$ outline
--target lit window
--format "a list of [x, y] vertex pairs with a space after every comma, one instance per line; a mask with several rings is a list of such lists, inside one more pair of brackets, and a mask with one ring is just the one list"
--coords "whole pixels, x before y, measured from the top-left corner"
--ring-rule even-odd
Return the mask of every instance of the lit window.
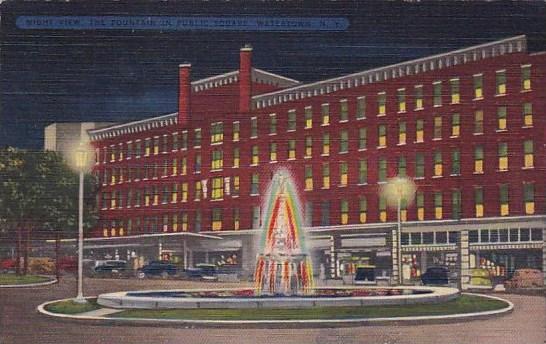
[[172, 171], [171, 175], [177, 175], [178, 171], [178, 161], [177, 159], [173, 159], [172, 162], [171, 169], [171, 173]]
[[503, 69], [503, 71], [497, 71], [496, 74], [496, 95], [505, 95], [506, 93], [506, 73]]
[[149, 156], [151, 153], [151, 140], [150, 138], [146, 138], [145, 141], [145, 145], [144, 156]]
[[406, 112], [406, 98], [405, 89], [403, 88], [397, 90], [398, 111], [399, 112]]
[[461, 193], [460, 189], [454, 189], [452, 192], [452, 218], [455, 219], [460, 219], [461, 217]]
[[164, 216], [163, 214], [162, 224], [162, 228], [164, 232], [166, 232], [168, 231], [169, 223], [169, 215], [165, 214]]
[[194, 200], [196, 201], [200, 201], [202, 197], [202, 185], [201, 181], [196, 181], [195, 184]]
[[313, 124], [313, 113], [311, 105], [304, 108], [305, 124], [305, 129], [309, 129], [312, 128]]
[[367, 161], [368, 160], [362, 159], [360, 160], [359, 161], [359, 168], [358, 183], [362, 185], [367, 183], [368, 172]]
[[343, 225], [348, 223], [349, 215], [349, 204], [347, 200], [346, 199], [342, 199], [340, 203], [340, 224], [342, 224]]
[[251, 179], [251, 183], [250, 194], [253, 195], [258, 195], [259, 193], [259, 175], [255, 173], [256, 174], [252, 174]]
[[222, 208], [213, 208], [212, 211], [212, 230], [214, 231], [218, 231], [222, 229]]
[[273, 162], [277, 161], [277, 144], [275, 143], [270, 143], [270, 161]]
[[419, 118], [416, 122], [416, 141], [417, 143], [422, 142], [424, 142], [424, 120], [420, 119]]
[[323, 134], [322, 147], [322, 155], [326, 155], [325, 156], [329, 155], [330, 149], [330, 137], [328, 133], [324, 133], [326, 134]]
[[178, 230], [179, 222], [178, 224], [179, 219], [178, 221], [178, 216], [177, 214], [173, 214], [172, 222], [172, 226], [173, 232], [177, 232]]
[[500, 185], [499, 186], [499, 194], [500, 214], [501, 216], [505, 216], [509, 215], [509, 191], [508, 184], [502, 184]]
[[476, 99], [482, 99], [483, 97], [483, 75], [481, 74], [477, 75], [474, 75], [473, 77], [474, 97]]
[[181, 226], [182, 231], [187, 231], [188, 229], [188, 214], [184, 212], [184, 213], [181, 214]]
[[474, 114], [474, 134], [483, 134], [484, 130], [484, 115], [483, 110], [476, 110]]
[[223, 168], [223, 151], [221, 150], [214, 150], [212, 151], [211, 160], [211, 169], [214, 170], [219, 170]]
[[424, 178], [425, 167], [424, 158], [424, 154], [422, 153], [416, 153], [415, 162], [415, 178]]
[[387, 220], [387, 210], [386, 201], [385, 197], [381, 196], [379, 196], [378, 208], [379, 212], [379, 218], [380, 222], [386, 222]]
[[240, 150], [238, 147], [234, 147], [236, 148], [233, 148], [233, 168], [238, 168], [240, 165]]
[[329, 125], [330, 120], [329, 105], [330, 104], [322, 104], [321, 107], [322, 125]]
[[366, 197], [363, 196], [359, 198], [359, 222], [362, 223], [366, 223], [367, 219], [367, 201]]
[[434, 192], [434, 205], [435, 219], [438, 219], [436, 220], [442, 219], [443, 215], [442, 198], [442, 193], [440, 192]]
[[288, 159], [290, 160], [294, 160], [296, 157], [296, 140], [292, 139], [291, 138], [288, 142]]
[[322, 178], [323, 184], [322, 188], [325, 189], [329, 189], [330, 187], [330, 172], [329, 163], [323, 163], [322, 168]]
[[458, 113], [456, 113], [452, 115], [451, 132], [451, 137], [459, 137], [460, 135], [460, 114]]
[[240, 228], [240, 213], [239, 208], [234, 208], [233, 211], [233, 229], [235, 230], [239, 230]]
[[459, 104], [460, 102], [460, 96], [459, 83], [459, 79], [452, 79], [450, 80], [451, 96], [451, 104]]
[[305, 177], [305, 190], [308, 191], [313, 190], [313, 176], [312, 165], [305, 165], [305, 173], [304, 171]]
[[356, 111], [356, 118], [358, 119], [362, 119], [366, 117], [366, 100], [365, 96], [362, 96], [357, 98]]
[[339, 167], [340, 185], [341, 186], [346, 186], [348, 182], [348, 166], [347, 162], [340, 162]]
[[359, 150], [363, 150], [366, 149], [367, 145], [367, 129], [365, 128], [360, 128], [359, 131], [359, 141], [358, 148]]
[[521, 89], [522, 91], [526, 91], [531, 90], [531, 65], [525, 65], [521, 67]]
[[382, 116], [386, 115], [386, 93], [384, 92], [379, 92], [377, 96], [378, 114], [378, 116]]
[[152, 203], [150, 202], [151, 200], [150, 190], [149, 188], [145, 188], [144, 195], [144, 206], [148, 206]]
[[433, 124], [434, 122], [433, 139], [437, 140], [442, 138], [442, 117], [440, 116], [435, 116], [434, 119]]
[[159, 137], [154, 137], [153, 144], [153, 154], [155, 155], [159, 154]]
[[434, 152], [434, 176], [442, 176], [443, 173], [442, 156], [441, 152], [437, 150], [437, 151]]
[[379, 158], [378, 163], [378, 182], [386, 182], [387, 176], [387, 160], [384, 158]]
[[506, 143], [499, 143], [498, 146], [498, 168], [500, 171], [504, 171], [508, 170], [508, 144]]
[[408, 203], [406, 199], [405, 198], [401, 198], [400, 203], [400, 218], [401, 222], [406, 222], [407, 220], [407, 207]]
[[452, 150], [451, 161], [451, 175], [460, 175], [460, 151], [458, 150], [454, 150], [453, 152]]
[[415, 86], [414, 91], [415, 89], [415, 110], [419, 110], [423, 109], [423, 89], [422, 85], [417, 85], [419, 86]]
[[484, 172], [484, 153], [483, 146], [476, 146], [474, 149], [474, 173], [480, 173], [480, 174]]
[[387, 138], [386, 134], [387, 128], [386, 130], [386, 125], [382, 124], [380, 125], [378, 125], [378, 147], [386, 147], [387, 143]]
[[497, 129], [498, 131], [502, 131], [507, 130], [507, 111], [505, 106], [503, 106], [497, 108]]
[[201, 154], [197, 154], [195, 155], [194, 168], [194, 173], [200, 173], [201, 171], [201, 164], [202, 166], [201, 159]]
[[116, 208], [117, 204], [117, 195], [116, 191], [112, 191], [110, 200], [111, 200], [110, 208], [112, 209]]
[[288, 116], [287, 131], [295, 131], [296, 129], [296, 110], [294, 109], [288, 111]]
[[534, 184], [530, 183], [525, 183], [523, 184], [524, 192], [524, 202], [525, 214], [530, 215], [534, 214], [535, 212], [534, 188]]
[[474, 189], [475, 209], [475, 217], [479, 218], [484, 216], [484, 202], [483, 188], [481, 187], [477, 187]]
[[349, 142], [348, 135], [348, 131], [346, 130], [342, 130], [340, 134], [340, 144], [339, 153], [347, 153], [348, 151], [348, 146]]
[[185, 157], [184, 156], [181, 160], [181, 175], [186, 175], [187, 173], [187, 158]]
[[[123, 160], [124, 156], [123, 144], [121, 143], [120, 142], [118, 149], [118, 160]], [[164, 138], [164, 141], [166, 141], [166, 135]]]
[[424, 220], [424, 214], [425, 216], [424, 207], [424, 193], [422, 192], [417, 192], [416, 195], [416, 206], [417, 216], [417, 220], [422, 221]]
[[276, 114], [270, 114], [270, 123], [269, 134], [272, 135], [276, 134], [277, 132], [277, 119]]
[[407, 135], [406, 132], [406, 122], [399, 122], [399, 129], [398, 144], [401, 145], [406, 144]]
[[528, 140], [524, 141], [524, 167], [526, 168], [530, 168], [534, 167], [534, 144], [532, 140]]
[[173, 184], [172, 186], [171, 199], [171, 203], [176, 203], [178, 200], [178, 186], [177, 184]]
[[232, 188], [231, 192], [233, 197], [238, 197], [240, 193], [240, 180], [239, 176], [233, 176], [232, 179]]
[[251, 166], [255, 166], [259, 164], [259, 148], [257, 145], [253, 145], [251, 149]]
[[401, 177], [406, 177], [407, 173], [407, 165], [406, 158], [402, 156], [400, 156], [398, 160], [398, 176]]
[[194, 128], [194, 139], [193, 146], [197, 148], [200, 147], [201, 147], [202, 135], [201, 129], [200, 128], [196, 128], [195, 130]]
[[159, 190], [158, 186], [154, 186], [153, 189], [153, 205], [158, 205], [159, 203]]
[[235, 141], [239, 141], [240, 137], [240, 122], [233, 122], [233, 127], [232, 140]]
[[211, 143], [221, 143], [223, 140], [223, 124], [222, 122], [218, 122], [216, 123], [212, 123], [211, 126]]
[[533, 116], [532, 103], [523, 103], [523, 117], [524, 127], [531, 127], [533, 124]]
[[212, 189], [211, 198], [214, 200], [222, 199], [223, 198], [224, 188], [224, 181], [222, 177], [215, 177], [217, 178], [212, 178]]
[[306, 136], [305, 141], [305, 158], [311, 158], [312, 156], [312, 148], [313, 144], [312, 140], [312, 136]]
[[437, 107], [442, 105], [442, 83], [438, 81], [433, 83], [433, 106]]
[[344, 122], [348, 121], [348, 103], [346, 99], [342, 99], [344, 100], [340, 100], [340, 122]]
[[258, 136], [258, 122], [257, 117], [252, 117], [250, 120], [250, 138], [257, 138]]

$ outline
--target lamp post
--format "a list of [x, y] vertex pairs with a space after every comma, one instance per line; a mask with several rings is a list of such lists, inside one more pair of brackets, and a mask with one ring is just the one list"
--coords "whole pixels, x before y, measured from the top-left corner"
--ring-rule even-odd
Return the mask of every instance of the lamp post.
[[76, 153], [76, 166], [79, 171], [79, 197], [78, 220], [78, 282], [77, 280], [78, 286], [77, 296], [74, 301], [78, 303], [87, 303], [83, 295], [83, 205], [84, 183], [84, 170], [86, 166], [87, 162], [87, 152], [81, 143]]

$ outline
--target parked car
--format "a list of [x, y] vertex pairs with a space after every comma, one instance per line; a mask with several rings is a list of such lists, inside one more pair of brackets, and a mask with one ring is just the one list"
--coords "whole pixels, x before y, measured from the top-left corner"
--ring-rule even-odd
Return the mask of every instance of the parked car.
[[61, 271], [70, 272], [76, 272], [78, 268], [78, 264], [77, 259], [75, 256], [65, 256], [59, 258], [59, 263], [58, 261], [59, 268]]
[[10, 258], [6, 259], [0, 260], [0, 273], [12, 272], [16, 270], [16, 260], [14, 259], [8, 259]]
[[118, 277], [127, 275], [129, 271], [126, 261], [122, 260], [107, 260], [105, 261], [98, 261], [96, 266], [93, 268], [94, 276], [109, 277]]
[[523, 288], [544, 287], [544, 279], [543, 274], [540, 270], [536, 269], [517, 269], [514, 273], [511, 279], [510, 279], [505, 282], [505, 286], [509, 288]]
[[426, 272], [421, 276], [421, 280], [424, 285], [445, 285], [449, 283], [449, 279], [450, 273], [448, 268], [444, 266], [437, 266], [435, 267], [431, 267], [427, 268]]
[[143, 278], [155, 276], [158, 277], [166, 278], [170, 276], [172, 277], [177, 274], [177, 267], [173, 264], [168, 261], [153, 261], [148, 264], [137, 270], [137, 274], [136, 274], [138, 278]]
[[185, 273], [186, 277], [191, 278], [197, 278], [205, 280], [217, 280], [218, 276], [218, 272], [217, 267], [213, 264], [196, 264], [195, 268], [190, 268], [186, 269]]

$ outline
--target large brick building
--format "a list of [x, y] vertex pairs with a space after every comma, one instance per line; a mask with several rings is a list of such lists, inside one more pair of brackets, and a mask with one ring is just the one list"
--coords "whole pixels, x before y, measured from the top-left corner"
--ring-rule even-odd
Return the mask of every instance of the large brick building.
[[246, 270], [252, 269], [254, 235], [260, 227], [260, 207], [273, 172], [280, 168], [289, 170], [299, 187], [305, 221], [317, 267], [323, 264], [333, 278], [347, 273], [355, 262], [376, 266], [376, 275], [387, 280], [398, 277], [397, 210], [389, 207], [379, 188], [395, 175], [412, 179], [417, 187], [414, 202], [401, 201], [403, 279], [412, 280], [432, 264], [450, 265], [458, 273], [463, 287], [469, 283], [470, 268], [488, 268], [493, 275], [507, 276], [520, 267], [545, 268], [544, 240], [546, 228], [545, 130], [546, 126], [546, 53], [527, 53], [525, 35], [308, 84], [252, 67], [252, 47], [241, 48], [239, 70], [191, 82], [191, 64], [179, 65], [179, 110], [175, 113], [89, 131], [96, 154], [95, 172], [100, 184], [100, 225], [89, 240], [113, 243], [118, 247], [143, 239], [187, 265], [228, 255]]

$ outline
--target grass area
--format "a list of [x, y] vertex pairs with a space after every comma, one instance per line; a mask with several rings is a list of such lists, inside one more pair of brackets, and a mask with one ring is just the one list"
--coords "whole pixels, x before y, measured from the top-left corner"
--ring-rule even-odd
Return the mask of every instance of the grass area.
[[307, 319], [340, 319], [363, 318], [396, 317], [410, 316], [443, 315], [495, 310], [506, 307], [508, 303], [483, 297], [470, 295], [462, 295], [458, 299], [439, 304], [426, 304], [391, 306], [345, 307], [326, 307], [291, 309], [182, 309], [156, 310], [127, 310], [115, 314], [116, 317], [135, 318], [178, 319], [213, 320], [284, 320]]
[[74, 300], [69, 300], [57, 302], [46, 306], [45, 308], [46, 310], [54, 313], [69, 314], [77, 314], [95, 310], [101, 308], [97, 303], [95, 298], [93, 299], [87, 299], [88, 302], [84, 304], [80, 304], [73, 301]]
[[52, 279], [47, 277], [42, 276], [30, 275], [3, 274], [0, 274], [0, 285], [7, 285], [28, 284], [37, 283], [50, 281]]

